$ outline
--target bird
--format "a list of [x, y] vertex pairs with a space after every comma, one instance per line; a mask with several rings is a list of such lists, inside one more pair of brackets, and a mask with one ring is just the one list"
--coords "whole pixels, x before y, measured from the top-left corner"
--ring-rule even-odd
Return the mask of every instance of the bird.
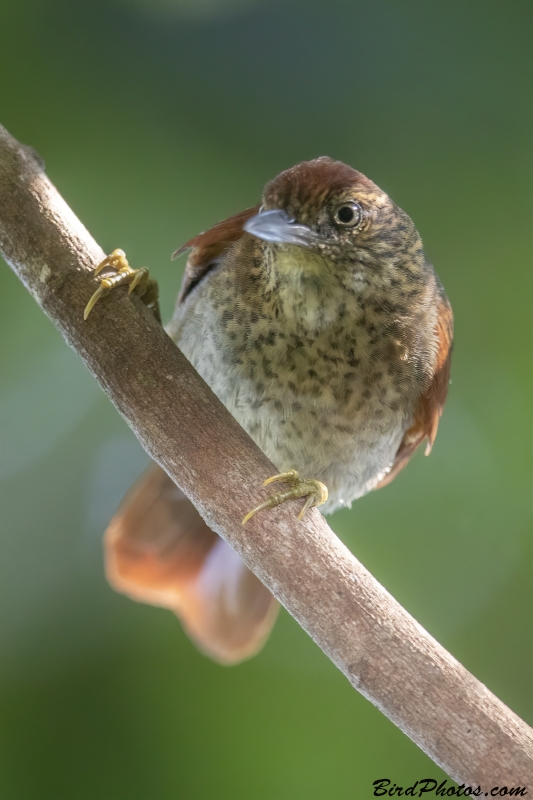
[[[304, 498], [300, 516], [313, 504], [327, 515], [393, 480], [425, 439], [430, 453], [447, 395], [453, 337], [453, 313], [445, 291], [425, 253], [420, 235], [410, 217], [370, 179], [347, 164], [323, 156], [286, 169], [264, 187], [261, 202], [198, 234], [173, 253], [173, 258], [189, 253], [175, 310], [166, 330], [208, 385], [280, 472], [269, 480], [288, 485], [249, 513], [244, 521], [282, 502]], [[225, 541], [211, 531], [189, 500], [158, 465], [152, 464], [124, 499], [105, 533], [106, 572], [110, 585], [134, 599], [172, 609], [201, 651], [223, 665], [238, 663], [259, 651], [273, 627], [278, 608], [276, 600]], [[157, 286], [146, 270], [133, 270], [119, 249], [96, 268], [113, 267], [116, 273], [104, 279], [86, 308], [86, 317], [101, 295], [126, 282], [158, 316]]]

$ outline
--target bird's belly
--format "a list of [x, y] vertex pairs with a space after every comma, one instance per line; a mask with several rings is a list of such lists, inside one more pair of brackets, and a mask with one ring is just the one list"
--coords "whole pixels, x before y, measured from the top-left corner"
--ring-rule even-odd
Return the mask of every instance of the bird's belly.
[[394, 387], [388, 387], [382, 383], [370, 386], [354, 374], [352, 385], [338, 380], [345, 372], [345, 365], [339, 364], [320, 375], [320, 364], [315, 364], [315, 377], [311, 380], [299, 373], [282, 373], [272, 357], [269, 368], [244, 350], [223, 346], [219, 329], [205, 326], [205, 318], [201, 328], [194, 321], [169, 331], [186, 356], [230, 412], [280, 471], [296, 468], [303, 477], [321, 480], [328, 487], [329, 499], [321, 509], [326, 514], [351, 502], [374, 488], [391, 467], [405, 431], [410, 426], [412, 415], [404, 404], [397, 403]]
[[225, 397], [225, 403], [233, 415], [280, 471], [296, 468], [304, 478], [320, 479], [328, 487], [329, 499], [321, 510], [327, 514], [340, 507], [345, 506], [374, 488], [390, 469], [405, 431], [405, 420], [392, 418], [374, 426], [369, 419], [355, 418], [350, 420], [341, 409], [321, 408], [317, 403], [312, 409], [300, 402], [303, 407], [295, 413], [280, 413], [267, 404], [260, 409], [250, 408], [237, 393], [234, 397]]

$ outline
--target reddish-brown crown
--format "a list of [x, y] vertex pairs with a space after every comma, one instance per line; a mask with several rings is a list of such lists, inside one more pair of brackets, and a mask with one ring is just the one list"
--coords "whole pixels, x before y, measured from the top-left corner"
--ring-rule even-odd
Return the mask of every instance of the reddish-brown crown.
[[324, 156], [313, 160], [301, 163], [281, 173], [266, 185], [263, 194], [263, 200], [266, 207], [292, 209], [304, 207], [308, 208], [321, 206], [329, 196], [338, 194], [349, 189], [358, 189], [374, 191], [379, 190], [375, 184], [361, 173], [349, 166], [339, 161]]

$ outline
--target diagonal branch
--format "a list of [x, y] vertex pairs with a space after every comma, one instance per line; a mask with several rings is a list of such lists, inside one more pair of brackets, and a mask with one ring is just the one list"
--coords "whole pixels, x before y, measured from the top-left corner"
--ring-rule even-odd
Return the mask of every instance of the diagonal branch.
[[453, 778], [472, 787], [525, 786], [533, 775], [533, 731], [421, 628], [340, 542], [317, 510], [311, 510], [303, 522], [297, 522], [293, 510], [282, 507], [253, 519], [245, 528], [241, 524], [243, 513], [256, 504], [259, 483], [276, 470], [231, 416], [138, 299], [118, 290], [98, 304], [86, 323], [82, 312], [96, 285], [90, 269], [105, 256], [47, 178], [35, 152], [17, 142], [0, 125], [0, 252], [65, 338], [86, 363], [153, 459], [157, 460], [194, 503], [210, 527], [225, 538], [352, 683]]

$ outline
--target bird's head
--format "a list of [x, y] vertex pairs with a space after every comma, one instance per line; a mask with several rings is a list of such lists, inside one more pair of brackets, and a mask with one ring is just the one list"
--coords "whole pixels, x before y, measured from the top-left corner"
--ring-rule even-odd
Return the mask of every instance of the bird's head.
[[245, 230], [267, 243], [265, 247], [275, 271], [289, 280], [291, 275], [301, 283], [323, 284], [331, 281], [360, 294], [370, 292], [393, 281], [393, 288], [407, 276], [424, 273], [425, 261], [420, 238], [411, 219], [374, 183], [352, 167], [325, 156], [311, 161], [301, 163], [281, 173], [265, 187], [260, 212], [245, 223]]

